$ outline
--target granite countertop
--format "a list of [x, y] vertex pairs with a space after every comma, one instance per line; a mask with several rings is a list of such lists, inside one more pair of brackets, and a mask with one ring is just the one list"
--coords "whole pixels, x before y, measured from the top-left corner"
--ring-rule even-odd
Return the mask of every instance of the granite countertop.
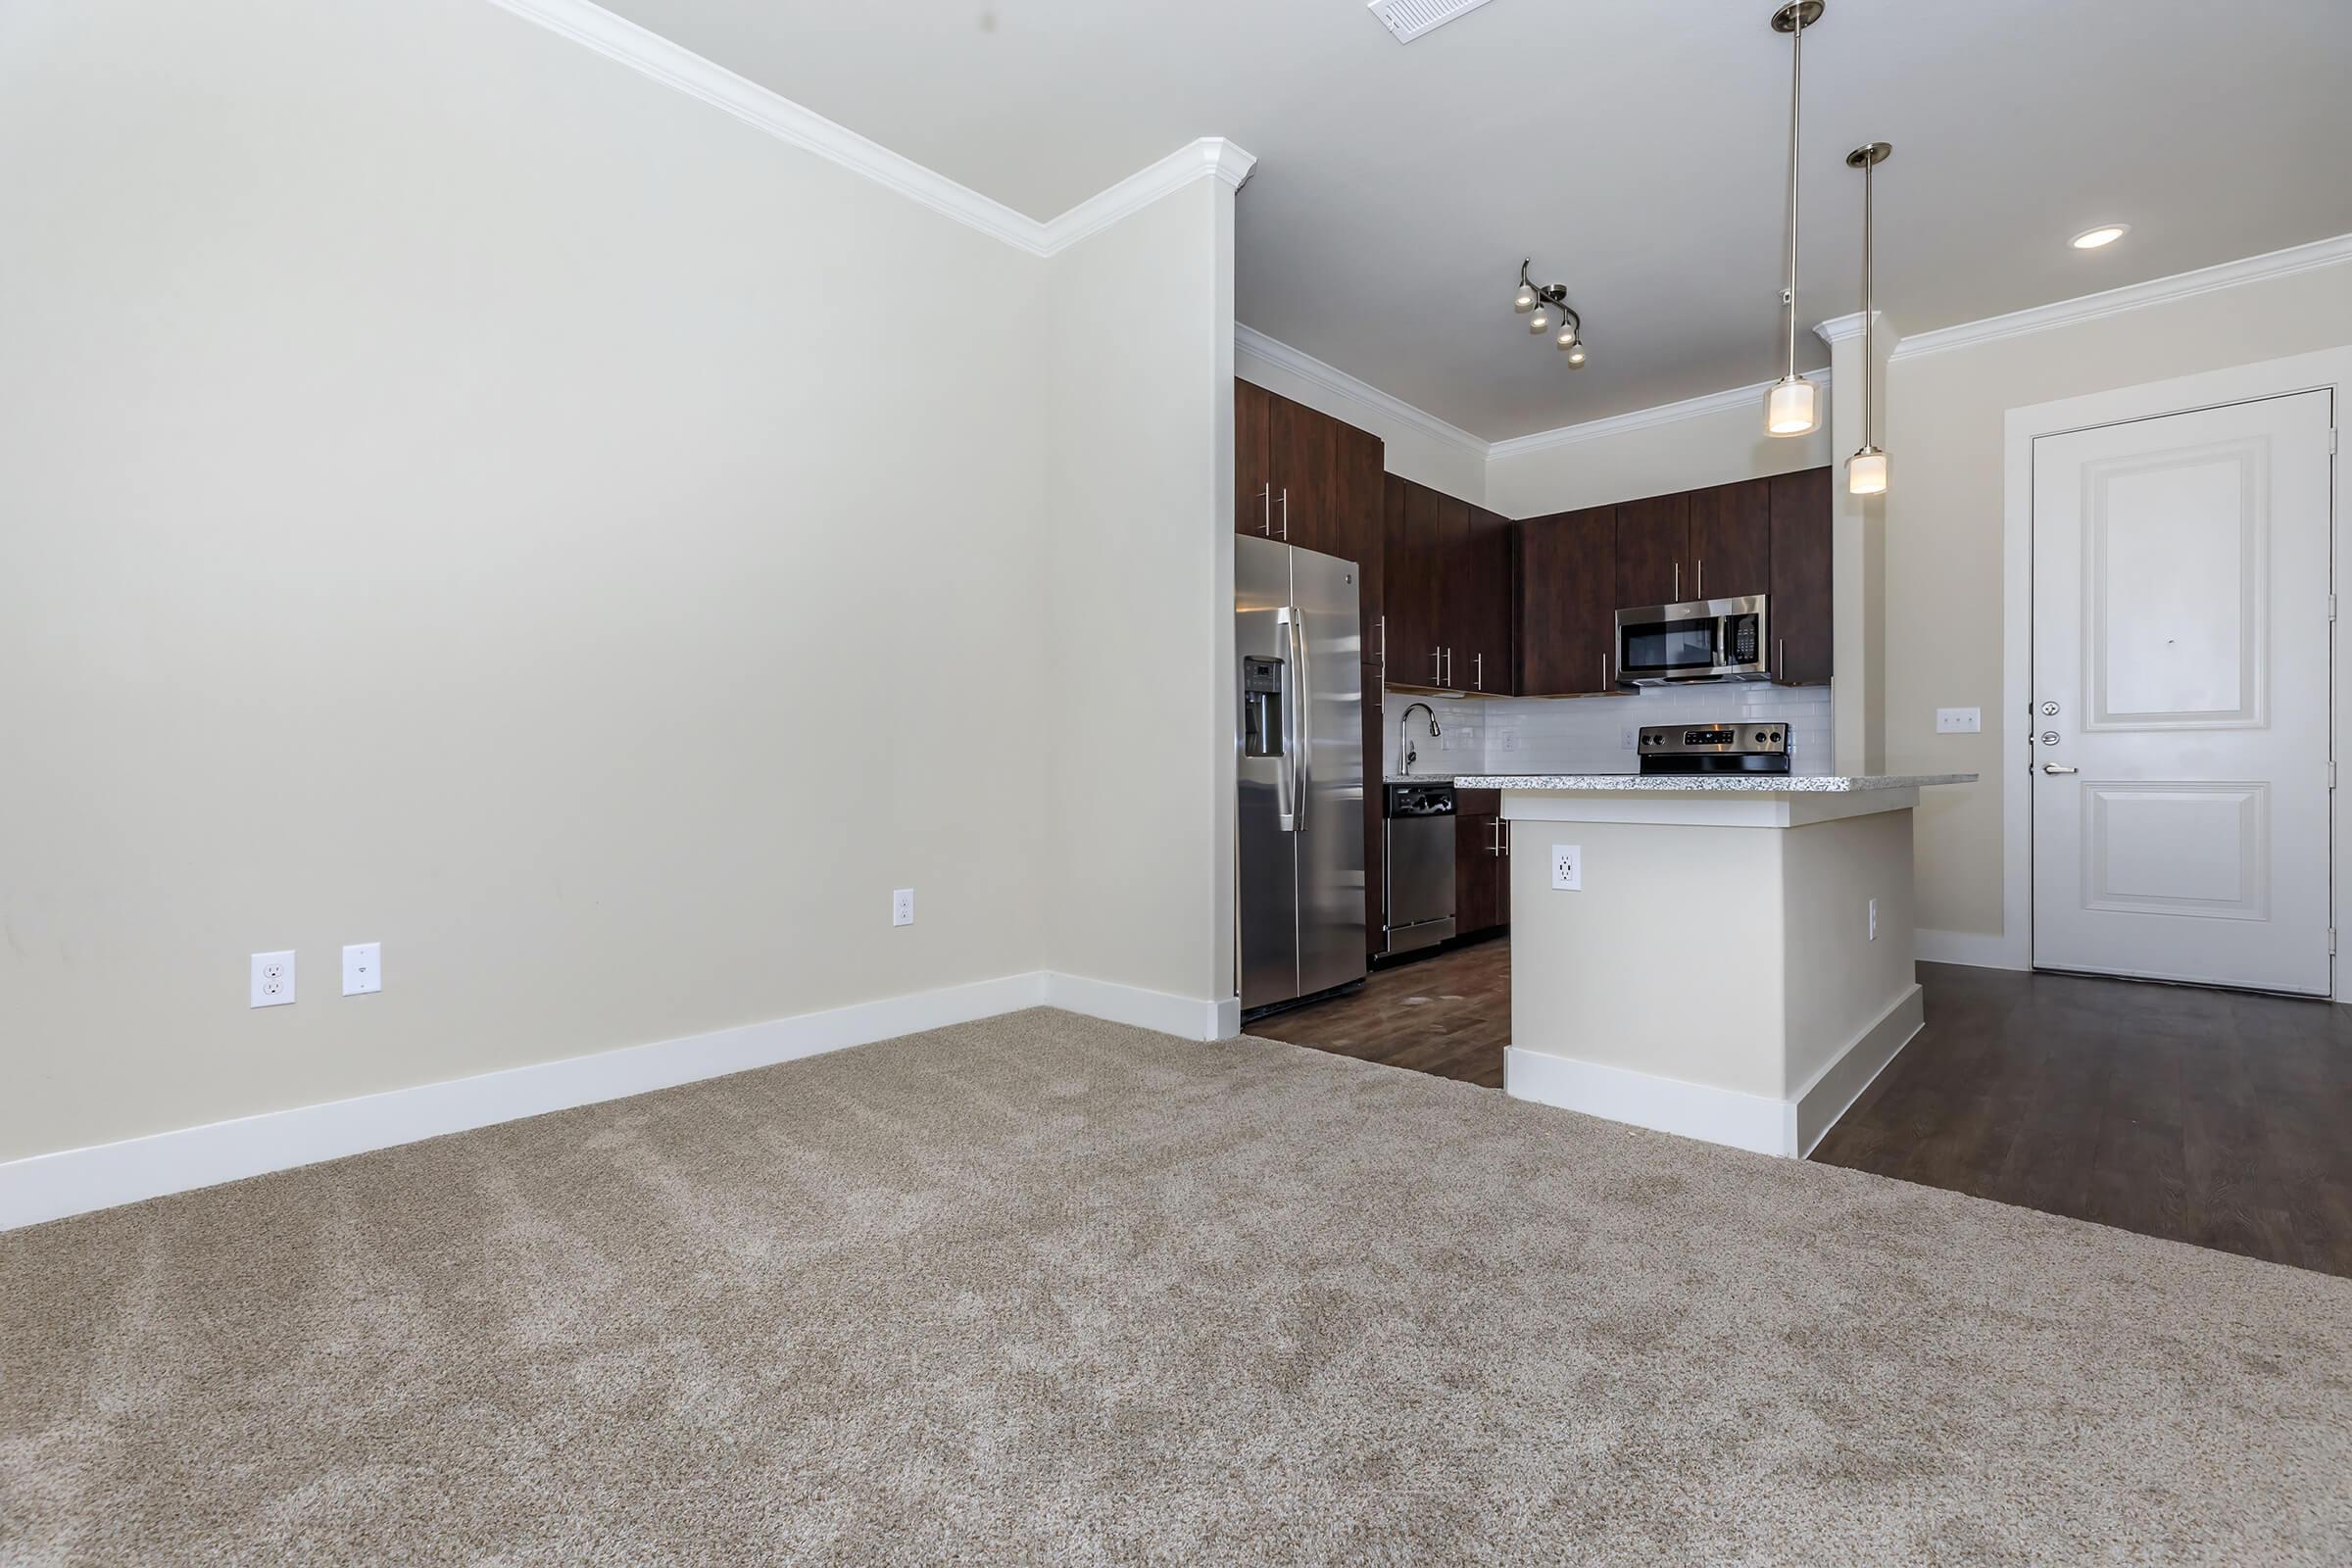
[[1828, 775], [1765, 774], [1659, 775], [1616, 774], [1551, 775], [1463, 775], [1452, 780], [1458, 788], [1515, 791], [1606, 792], [1691, 792], [1788, 794], [1806, 793], [1846, 794], [1976, 782], [1976, 772], [1915, 775]]
[[1426, 785], [1450, 784], [1455, 782], [1455, 775], [1439, 773], [1441, 774], [1391, 774], [1385, 776], [1383, 782], [1387, 784], [1422, 784]]

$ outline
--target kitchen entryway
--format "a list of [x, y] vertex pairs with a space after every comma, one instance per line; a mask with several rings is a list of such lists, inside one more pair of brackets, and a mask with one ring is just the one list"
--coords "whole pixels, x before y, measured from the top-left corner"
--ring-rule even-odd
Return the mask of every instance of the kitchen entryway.
[[2318, 995], [2329, 992], [2329, 692], [2331, 393], [2320, 390], [2044, 436], [2034, 444], [2034, 962], [2039, 967]]
[[1359, 993], [1258, 1018], [1248, 1025], [1245, 1033], [1496, 1089], [1502, 1086], [1503, 1053], [1510, 1041], [1510, 942], [1501, 936], [1457, 947], [1430, 957], [1374, 970]]

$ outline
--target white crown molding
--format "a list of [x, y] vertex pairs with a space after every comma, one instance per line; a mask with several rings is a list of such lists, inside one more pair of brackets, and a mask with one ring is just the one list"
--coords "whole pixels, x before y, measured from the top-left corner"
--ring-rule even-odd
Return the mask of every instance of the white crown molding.
[[1249, 326], [1236, 323], [1237, 357], [1255, 360], [1319, 386], [1328, 392], [1415, 430], [1444, 445], [1454, 447], [1484, 461], [1491, 453], [1490, 443], [1342, 370]]
[[[1824, 342], [1834, 347], [1838, 343], [1861, 336], [1864, 328], [1864, 313], [1856, 312], [1817, 323], [1812, 330]], [[1885, 331], [1885, 313], [1878, 313], [1879, 330]]]
[[1041, 225], [1041, 255], [1052, 256], [1200, 178], [1215, 177], [1237, 190], [1246, 182], [1256, 161], [1255, 157], [1221, 137], [1200, 138]]
[[[1710, 394], [1493, 443], [1490, 449], [1490, 459], [1516, 457], [1705, 416], [1752, 405], [1759, 409], [1773, 382], [1765, 381]], [[1832, 378], [1828, 368], [1805, 371], [1802, 378], [1826, 390]]]
[[713, 106], [790, 144], [858, 172], [916, 202], [1030, 254], [1049, 257], [1198, 178], [1217, 177], [1238, 188], [1255, 163], [1253, 156], [1219, 138], [1200, 138], [1048, 221], [1033, 219], [926, 168], [588, 0], [489, 0], [494, 4], [665, 85]]
[[1911, 359], [2089, 320], [2247, 283], [2283, 277], [2314, 269], [2352, 262], [2352, 233], [1987, 318], [1902, 337], [1890, 358]]

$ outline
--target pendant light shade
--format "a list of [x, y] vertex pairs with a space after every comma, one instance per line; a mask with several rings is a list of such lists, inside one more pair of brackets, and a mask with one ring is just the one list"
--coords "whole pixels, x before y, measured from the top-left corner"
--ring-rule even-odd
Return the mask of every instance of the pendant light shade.
[[1817, 389], [1813, 383], [1801, 377], [1792, 376], [1774, 383], [1768, 394], [1767, 413], [1767, 433], [1774, 436], [1792, 436], [1806, 434], [1818, 427]]
[[1886, 454], [1874, 446], [1866, 446], [1848, 458], [1847, 466], [1849, 493], [1858, 496], [1873, 496], [1885, 494], [1888, 485], [1888, 460]]
[[1849, 167], [1860, 169], [1865, 178], [1863, 236], [1863, 444], [1847, 462], [1848, 491], [1853, 496], [1884, 495], [1888, 488], [1888, 464], [1886, 455], [1873, 440], [1875, 361], [1874, 339], [1875, 316], [1873, 170], [1891, 155], [1890, 143], [1874, 142], [1852, 150], [1846, 161]]
[[1766, 429], [1769, 436], [1788, 437], [1807, 434], [1819, 427], [1819, 414], [1815, 388], [1797, 375], [1794, 365], [1797, 302], [1801, 83], [1801, 44], [1803, 29], [1817, 23], [1825, 10], [1822, 0], [1794, 0], [1774, 12], [1772, 28], [1791, 36], [1792, 82], [1789, 127], [1789, 172], [1788, 273], [1784, 304], [1787, 313], [1785, 374], [1772, 385], [1767, 398]]

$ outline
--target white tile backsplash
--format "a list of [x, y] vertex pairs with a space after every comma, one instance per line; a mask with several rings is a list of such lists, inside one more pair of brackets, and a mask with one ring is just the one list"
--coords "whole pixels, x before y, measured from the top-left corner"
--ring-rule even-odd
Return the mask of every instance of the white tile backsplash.
[[1761, 682], [1657, 689], [1623, 696], [1565, 699], [1434, 698], [1395, 690], [1386, 694], [1384, 775], [1400, 772], [1399, 721], [1408, 704], [1429, 702], [1443, 733], [1437, 740], [1427, 736], [1427, 714], [1415, 713], [1416, 773], [1588, 773], [1637, 770], [1635, 733], [1642, 725], [1687, 721], [1773, 719], [1790, 735], [1792, 772], [1825, 775], [1832, 768], [1833, 729], [1830, 692], [1826, 687], [1789, 688]]

